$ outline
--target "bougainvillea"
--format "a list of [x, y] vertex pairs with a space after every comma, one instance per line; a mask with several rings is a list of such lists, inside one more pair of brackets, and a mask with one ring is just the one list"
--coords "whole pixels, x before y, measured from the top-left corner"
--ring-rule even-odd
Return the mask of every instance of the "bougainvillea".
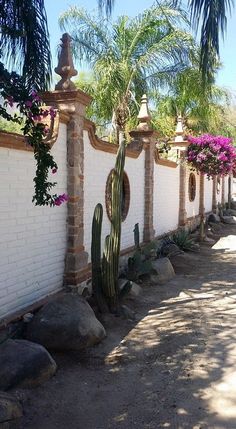
[[[43, 206], [47, 205], [52, 206], [58, 206], [69, 199], [66, 194], [59, 195], [55, 194], [51, 194], [51, 189], [55, 187], [56, 183], [49, 180], [49, 173], [56, 174], [59, 169], [52, 155], [50, 146], [45, 140], [49, 130], [48, 126], [45, 121], [48, 117], [52, 121], [55, 117], [57, 113], [53, 107], [45, 108], [41, 99], [37, 92], [33, 90], [29, 91], [25, 89], [20, 77], [16, 73], [11, 73], [0, 67], [3, 77], [0, 87], [0, 93], [5, 102], [0, 108], [0, 114], [4, 119], [18, 123], [22, 126], [22, 130], [27, 139], [27, 142], [33, 149], [36, 162], [36, 171], [34, 181], [34, 186], [35, 192], [32, 201], [37, 205]], [[8, 108], [17, 107], [18, 114], [13, 110], [13, 115]]]
[[192, 167], [198, 171], [203, 173], [210, 177], [218, 175], [222, 176], [230, 173], [234, 170], [236, 163], [236, 149], [233, 145], [231, 139], [223, 136], [215, 136], [207, 134], [198, 137], [188, 136], [189, 145], [187, 151], [187, 160]]

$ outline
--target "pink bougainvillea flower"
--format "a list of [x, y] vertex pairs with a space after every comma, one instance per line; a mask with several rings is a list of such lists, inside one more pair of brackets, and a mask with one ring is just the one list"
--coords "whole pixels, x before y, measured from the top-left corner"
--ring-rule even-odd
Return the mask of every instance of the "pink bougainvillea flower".
[[57, 114], [57, 111], [55, 109], [51, 108], [50, 108], [49, 112], [51, 119], [55, 118]]
[[216, 175], [226, 175], [232, 172], [235, 168], [236, 153], [236, 149], [233, 145], [231, 139], [223, 136], [215, 136], [207, 134], [197, 137], [188, 136], [189, 145], [187, 151], [187, 160], [193, 168], [202, 173], [207, 174], [208, 177], [212, 177]]
[[12, 107], [13, 107], [14, 102], [14, 98], [12, 96], [8, 96], [7, 98], [7, 102], [11, 108]]
[[40, 102], [41, 100], [41, 99], [36, 91], [32, 91], [31, 96], [34, 102]]
[[28, 100], [25, 102], [25, 106], [28, 108], [31, 108], [33, 104], [32, 101]]
[[68, 201], [68, 195], [64, 193], [64, 194], [59, 195], [56, 199], [55, 197], [54, 204], [54, 205], [59, 206], [63, 203]]

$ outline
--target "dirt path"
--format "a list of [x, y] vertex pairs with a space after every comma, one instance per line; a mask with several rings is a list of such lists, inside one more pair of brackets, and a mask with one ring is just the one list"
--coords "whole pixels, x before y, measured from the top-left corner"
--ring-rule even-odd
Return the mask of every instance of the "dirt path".
[[236, 227], [224, 226], [224, 235], [235, 235], [224, 242], [223, 247], [231, 247], [231, 251], [220, 248], [212, 249], [204, 245], [200, 254], [190, 254], [176, 278], [163, 286], [145, 286], [143, 296], [129, 303], [136, 311], [136, 323], [111, 317], [104, 321], [108, 336], [105, 341], [82, 356], [76, 353], [65, 356], [54, 355], [59, 367], [57, 375], [43, 386], [25, 394], [25, 416], [15, 428], [24, 429], [136, 429], [176, 428], [181, 429], [236, 429], [236, 267], [235, 263], [236, 251]]

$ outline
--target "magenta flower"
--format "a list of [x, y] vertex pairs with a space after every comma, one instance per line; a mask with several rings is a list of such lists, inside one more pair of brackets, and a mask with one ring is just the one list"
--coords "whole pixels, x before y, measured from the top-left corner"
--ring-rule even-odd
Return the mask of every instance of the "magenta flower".
[[68, 195], [64, 193], [65, 194], [59, 195], [59, 196], [55, 198], [54, 203], [54, 205], [59, 206], [63, 203], [68, 201]]
[[50, 108], [49, 112], [51, 119], [55, 118], [57, 113], [57, 111], [55, 109], [51, 108]]
[[13, 107], [14, 102], [14, 98], [12, 96], [8, 96], [7, 98], [7, 102], [11, 108], [12, 107]]
[[214, 136], [207, 134], [197, 137], [188, 136], [188, 139], [190, 143], [187, 150], [187, 159], [190, 164], [194, 168], [198, 171], [208, 175], [208, 177], [212, 177], [216, 175], [227, 175], [235, 169], [236, 157], [236, 150], [232, 143], [232, 139], [222, 136]]
[[57, 172], [57, 168], [54, 167], [52, 170], [52, 174], [56, 174]]
[[25, 102], [25, 106], [28, 108], [31, 108], [33, 104], [32, 101], [28, 100]]

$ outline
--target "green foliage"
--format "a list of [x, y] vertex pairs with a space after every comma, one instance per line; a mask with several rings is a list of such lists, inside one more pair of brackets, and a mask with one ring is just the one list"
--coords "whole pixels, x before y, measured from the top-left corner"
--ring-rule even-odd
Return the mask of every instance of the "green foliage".
[[230, 13], [231, 9], [234, 4], [233, 0], [223, 0], [219, 1], [211, 0], [189, 0], [192, 22], [196, 30], [201, 24], [201, 29], [200, 44], [201, 48], [200, 55], [200, 69], [205, 83], [210, 79], [214, 70], [216, 57], [219, 57], [219, 37], [221, 33], [224, 37], [227, 23], [227, 14]]
[[189, 237], [189, 233], [183, 229], [179, 230], [177, 232], [172, 235], [171, 239], [180, 249], [184, 251], [195, 250], [195, 244], [193, 240]]
[[133, 281], [137, 280], [142, 276], [150, 274], [153, 270], [151, 259], [152, 257], [157, 255], [156, 250], [157, 252], [157, 247], [155, 242], [151, 242], [141, 249], [139, 239], [139, 224], [137, 223], [134, 228], [134, 233], [135, 251], [132, 257], [128, 257], [128, 263], [127, 278]]
[[111, 312], [118, 310], [119, 302], [119, 292], [118, 283], [119, 265], [121, 230], [122, 215], [121, 211], [122, 199], [123, 176], [125, 159], [125, 141], [122, 136], [120, 143], [119, 149], [117, 153], [116, 161], [112, 179], [111, 218], [111, 227], [110, 234], [106, 237], [101, 266], [101, 237], [102, 215], [102, 207], [99, 203], [95, 208], [92, 229], [92, 241], [91, 248], [92, 268], [93, 278], [92, 282], [93, 286], [93, 290], [95, 294], [99, 308], [102, 312], [106, 310], [106, 302]]
[[137, 116], [140, 100], [143, 93], [148, 92], [170, 82], [179, 71], [184, 69], [189, 62], [189, 53], [192, 42], [192, 37], [180, 27], [186, 26], [186, 17], [180, 9], [170, 7], [170, 2], [163, 2], [159, 5], [145, 11], [137, 17], [131, 19], [126, 16], [119, 17], [114, 24], [110, 22], [92, 17], [84, 10], [72, 7], [60, 17], [60, 24], [64, 31], [68, 29], [73, 39], [73, 48], [75, 56], [78, 60], [87, 62], [93, 68], [93, 84], [89, 91], [94, 97], [92, 108], [95, 116], [104, 123], [112, 123], [124, 130], [129, 119]]
[[10, 121], [5, 120], [0, 118], [0, 130], [12, 133], [23, 134], [22, 130], [22, 126], [18, 123]]
[[[153, 115], [153, 120], [154, 126], [159, 132], [161, 137], [173, 138], [175, 129], [175, 122], [177, 115], [181, 114], [184, 120], [186, 134], [191, 134], [196, 135], [205, 133], [218, 134], [223, 134], [231, 137], [235, 137], [235, 129], [227, 118], [227, 114], [230, 104], [230, 94], [224, 89], [216, 86], [212, 80], [210, 84], [204, 84], [201, 73], [198, 68], [199, 55], [197, 51], [194, 56], [192, 66], [183, 71], [178, 74], [171, 84], [167, 93], [161, 96], [159, 95], [156, 100], [157, 110]], [[218, 70], [215, 66], [215, 72]]]
[[51, 58], [46, 14], [43, 0], [0, 0], [0, 25], [1, 29], [0, 36], [0, 57], [7, 66], [9, 71], [16, 70], [22, 76], [26, 89], [47, 90], [51, 77]]

